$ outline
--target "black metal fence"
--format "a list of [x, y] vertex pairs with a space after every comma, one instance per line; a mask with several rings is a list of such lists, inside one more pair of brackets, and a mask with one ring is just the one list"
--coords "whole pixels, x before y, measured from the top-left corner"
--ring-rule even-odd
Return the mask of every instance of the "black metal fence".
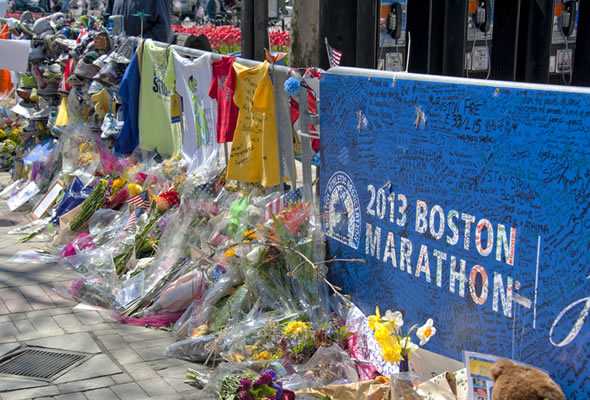
[[[513, 81], [590, 86], [590, 0], [323, 0], [321, 30], [333, 46], [343, 51], [342, 65], [374, 68], [410, 70], [410, 72]], [[389, 34], [394, 44], [390, 50], [381, 46]], [[327, 59], [323, 58], [323, 67], [327, 67]]]

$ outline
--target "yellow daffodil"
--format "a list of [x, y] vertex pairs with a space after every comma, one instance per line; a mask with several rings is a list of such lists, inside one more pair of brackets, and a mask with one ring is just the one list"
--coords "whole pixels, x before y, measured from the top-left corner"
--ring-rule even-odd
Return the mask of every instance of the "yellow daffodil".
[[129, 192], [129, 195], [132, 196], [136, 196], [142, 193], [143, 192], [143, 188], [139, 185], [134, 183], [130, 183], [127, 187]]
[[382, 324], [377, 324], [375, 332], [375, 338], [381, 350], [384, 361], [392, 363], [401, 361], [402, 356], [402, 348], [400, 343], [397, 337], [391, 335], [387, 327]]
[[256, 361], [268, 361], [273, 359], [271, 358], [273, 358], [271, 353], [267, 351], [262, 351], [254, 355], [253, 359]]
[[87, 142], [84, 142], [79, 145], [79, 152], [82, 153], [91, 152], [92, 150], [92, 146], [91, 144]]
[[113, 180], [112, 187], [113, 191], [116, 192], [123, 188], [125, 186], [126, 182], [123, 178], [117, 178]]
[[243, 236], [245, 240], [250, 240], [248, 241], [256, 240], [256, 231], [255, 229], [251, 229], [245, 231]]
[[378, 324], [381, 320], [381, 317], [379, 308], [380, 307], [376, 306], [375, 315], [372, 315], [368, 317], [368, 325], [370, 329], [374, 332], [376, 328], [377, 322]]
[[416, 333], [417, 336], [420, 340], [420, 346], [424, 346], [436, 333], [436, 329], [433, 324], [433, 320], [432, 319], [428, 319], [425, 324], [418, 329]]
[[229, 248], [224, 252], [224, 256], [227, 258], [231, 258], [236, 256], [237, 255], [236, 250], [236, 246], [233, 246]]
[[298, 336], [305, 333], [309, 332], [311, 329], [311, 324], [307, 322], [299, 321], [290, 321], [283, 329], [283, 334], [287, 336]]
[[244, 362], [245, 361], [245, 357], [243, 354], [237, 353], [233, 353], [225, 357], [229, 360], [228, 361], [236, 363]]
[[193, 329], [191, 336], [194, 337], [198, 337], [206, 335], [208, 332], [208, 326], [205, 324]]

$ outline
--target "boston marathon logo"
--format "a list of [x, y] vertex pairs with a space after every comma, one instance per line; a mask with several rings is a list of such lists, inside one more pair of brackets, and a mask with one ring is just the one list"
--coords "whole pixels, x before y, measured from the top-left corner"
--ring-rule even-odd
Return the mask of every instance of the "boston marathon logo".
[[324, 200], [324, 229], [327, 236], [344, 244], [358, 251], [360, 240], [361, 214], [360, 204], [358, 194], [351, 179], [346, 173], [340, 171], [333, 174], [328, 183], [326, 188]]

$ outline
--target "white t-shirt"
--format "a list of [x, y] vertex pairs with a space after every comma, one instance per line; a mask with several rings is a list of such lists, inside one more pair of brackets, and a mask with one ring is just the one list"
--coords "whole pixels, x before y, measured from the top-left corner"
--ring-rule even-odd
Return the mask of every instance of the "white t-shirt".
[[192, 162], [194, 169], [204, 163], [216, 162], [219, 155], [219, 146], [216, 141], [216, 134], [217, 108], [215, 100], [211, 99], [208, 94], [212, 79], [211, 54], [206, 54], [194, 60], [187, 59], [179, 55], [176, 51], [172, 50], [173, 54], [176, 80], [176, 91], [182, 98], [182, 107], [184, 118], [184, 124], [182, 142], [182, 150], [184, 157]]

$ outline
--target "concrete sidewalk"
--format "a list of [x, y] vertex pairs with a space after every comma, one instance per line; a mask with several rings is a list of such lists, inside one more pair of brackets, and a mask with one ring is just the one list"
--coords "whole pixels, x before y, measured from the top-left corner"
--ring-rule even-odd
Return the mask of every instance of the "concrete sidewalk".
[[[114, 399], [127, 400], [157, 398], [162, 400], [171, 399], [202, 399], [202, 393], [182, 382], [188, 366], [199, 369], [198, 365], [164, 357], [164, 350], [175, 339], [167, 332], [122, 325], [112, 320], [109, 311], [84, 309], [72, 302], [59, 297], [53, 289], [66, 289], [70, 281], [76, 278], [75, 274], [56, 264], [31, 264], [10, 262], [10, 258], [19, 250], [41, 249], [48, 244], [41, 242], [17, 244], [19, 237], [6, 234], [15, 227], [0, 227], [0, 356], [24, 344], [90, 353], [90, 359], [49, 383], [37, 380], [8, 378], [0, 374], [0, 399], [9, 400], [29, 399], [90, 400], [103, 400]], [[8, 213], [3, 203], [0, 207], [0, 226], [24, 222], [27, 215]]]

